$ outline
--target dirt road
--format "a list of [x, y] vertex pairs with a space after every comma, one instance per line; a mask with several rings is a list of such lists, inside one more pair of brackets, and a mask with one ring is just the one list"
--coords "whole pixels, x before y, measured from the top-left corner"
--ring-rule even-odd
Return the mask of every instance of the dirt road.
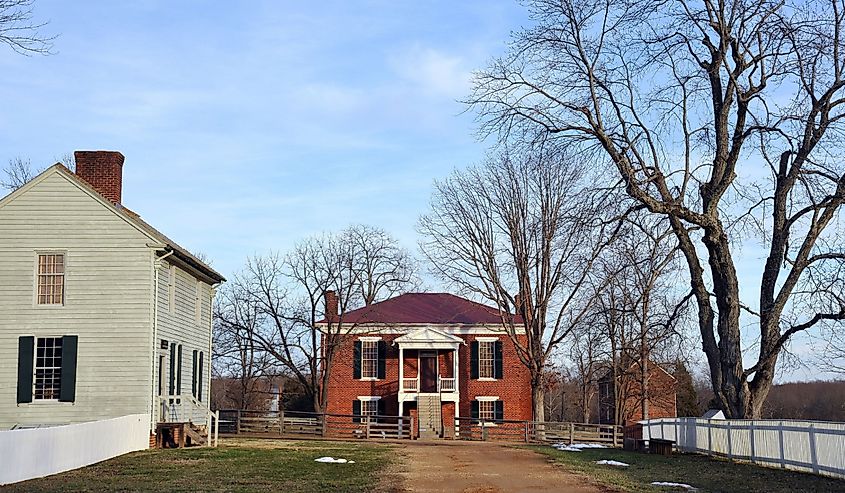
[[417, 493], [450, 492], [471, 493], [532, 492], [596, 493], [605, 490], [585, 483], [582, 477], [567, 473], [560, 468], [548, 463], [544, 457], [529, 450], [514, 448], [491, 443], [438, 441], [434, 442], [415, 442], [396, 450], [404, 456], [395, 474], [402, 479], [404, 491]]

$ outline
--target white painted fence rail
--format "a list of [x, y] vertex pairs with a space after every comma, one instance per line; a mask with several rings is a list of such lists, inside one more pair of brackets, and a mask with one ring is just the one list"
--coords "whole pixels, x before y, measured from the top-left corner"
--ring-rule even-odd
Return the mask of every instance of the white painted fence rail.
[[149, 448], [150, 414], [135, 414], [107, 420], [45, 428], [10, 430], [0, 431], [0, 485], [12, 483], [45, 476], [97, 463], [127, 453]]
[[845, 423], [787, 420], [712, 420], [696, 418], [664, 418], [639, 422], [643, 425], [643, 439], [665, 439], [675, 441], [679, 451], [696, 452], [752, 462], [758, 464], [810, 472], [818, 474], [845, 478]]

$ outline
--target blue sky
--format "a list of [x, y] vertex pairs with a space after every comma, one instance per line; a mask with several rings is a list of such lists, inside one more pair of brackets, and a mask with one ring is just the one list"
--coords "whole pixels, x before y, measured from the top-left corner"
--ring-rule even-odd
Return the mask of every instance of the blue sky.
[[[52, 56], [22, 57], [0, 46], [0, 166], [18, 155], [43, 168], [76, 149], [106, 149], [124, 152], [124, 204], [191, 250], [206, 253], [220, 272], [232, 276], [249, 254], [286, 249], [305, 236], [362, 222], [382, 227], [416, 251], [415, 223], [427, 207], [433, 181], [482, 158], [488, 145], [477, 140], [472, 116], [458, 100], [468, 94], [471, 70], [484, 67], [492, 56], [503, 53], [509, 32], [527, 23], [526, 11], [514, 0], [436, 1], [227, 2], [225, 11], [200, 1], [72, 2], [37, 0], [35, 20], [48, 20], [46, 34], [58, 34]], [[751, 247], [739, 269], [752, 291], [758, 284], [761, 252]], [[805, 339], [793, 345], [799, 354], [812, 352]], [[814, 375], [806, 368], [789, 374], [797, 378]]]
[[525, 11], [513, 0], [452, 2], [229, 2], [224, 12], [199, 1], [69, 2], [38, 0], [34, 18], [50, 21], [44, 32], [58, 35], [52, 56], [22, 57], [0, 49], [0, 163], [18, 155], [44, 167], [64, 154], [79, 149], [117, 149], [126, 155], [123, 203], [188, 248], [206, 253], [224, 274], [232, 274], [250, 253], [286, 248], [303, 236], [360, 222], [381, 226], [415, 250], [414, 224], [427, 205], [433, 180], [482, 158], [486, 147], [474, 137], [472, 117], [457, 100], [468, 93], [470, 72], [504, 49], [509, 31], [524, 21]]

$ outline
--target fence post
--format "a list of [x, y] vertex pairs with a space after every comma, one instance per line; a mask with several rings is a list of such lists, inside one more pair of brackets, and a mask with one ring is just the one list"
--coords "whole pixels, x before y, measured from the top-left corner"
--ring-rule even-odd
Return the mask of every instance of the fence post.
[[241, 410], [239, 409], [237, 410], [236, 423], [236, 432], [237, 434], [241, 434]]
[[750, 441], [750, 452], [751, 456], [750, 458], [751, 462], [756, 464], [756, 458], [755, 443], [754, 420], [749, 421]]
[[813, 474], [819, 474], [819, 470], [818, 457], [814, 425], [811, 424], [809, 428], [809, 443], [811, 458], [812, 468]]
[[731, 422], [729, 419], [727, 422], [727, 436], [728, 454], [727, 454], [729, 459], [733, 459], [732, 450], [732, 437]]
[[366, 439], [370, 439], [370, 432], [371, 434], [370, 425], [370, 417], [368, 416], [366, 417], [365, 426], [365, 437]]
[[618, 442], [617, 433], [619, 429], [620, 428], [615, 425], [614, 424], [611, 428], [613, 446], [615, 449], [618, 445]]
[[786, 468], [785, 454], [784, 433], [783, 426], [783, 421], [780, 421], [778, 428], [779, 438], [780, 460], [780, 464], [782, 469]]
[[280, 435], [284, 435], [285, 431], [284, 418], [284, 411], [283, 406], [279, 405], [279, 423]]
[[323, 413], [319, 416], [321, 416], [321, 437], [325, 437], [326, 436], [328, 415], [327, 413]]
[[569, 423], [569, 444], [570, 446], [574, 444], [574, 423]]
[[529, 441], [529, 422], [527, 421], [525, 422], [524, 423], [524, 440], [527, 444]]
[[402, 417], [401, 415], [398, 419], [398, 433], [397, 438], [402, 439], [403, 437], [403, 426], [404, 422]]
[[488, 432], [487, 427], [485, 424], [485, 421], [481, 420], [482, 441], [487, 441]]
[[410, 416], [410, 426], [409, 435], [412, 440], [416, 439], [415, 426], [415, 420], [413, 416]]

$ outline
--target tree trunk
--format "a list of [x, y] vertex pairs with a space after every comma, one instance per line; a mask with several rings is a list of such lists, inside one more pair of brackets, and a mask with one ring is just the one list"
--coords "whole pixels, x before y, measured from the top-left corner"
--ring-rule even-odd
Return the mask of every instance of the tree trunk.
[[531, 385], [532, 396], [533, 416], [535, 423], [535, 437], [537, 441], [545, 441], [545, 431], [544, 426], [545, 420], [544, 397], [545, 395], [541, 375], [532, 376]]

